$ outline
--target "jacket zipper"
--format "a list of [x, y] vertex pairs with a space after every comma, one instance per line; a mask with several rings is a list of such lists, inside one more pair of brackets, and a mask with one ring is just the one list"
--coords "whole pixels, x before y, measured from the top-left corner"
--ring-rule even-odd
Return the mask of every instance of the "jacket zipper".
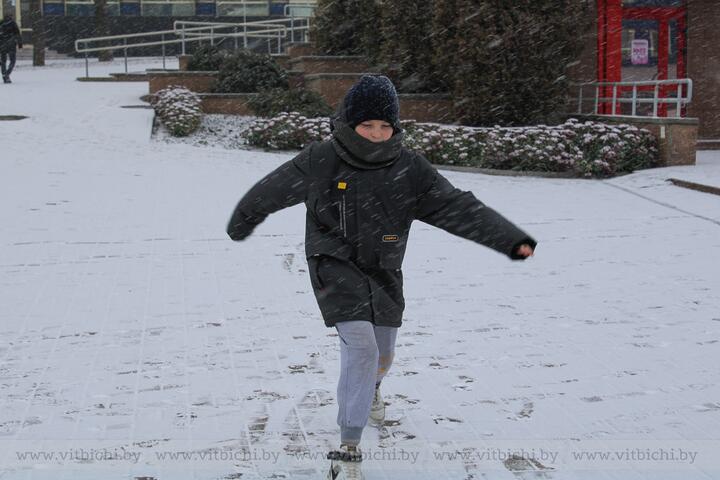
[[340, 227], [343, 233], [343, 236], [347, 238], [346, 212], [345, 194], [343, 192], [339, 206], [340, 216]]

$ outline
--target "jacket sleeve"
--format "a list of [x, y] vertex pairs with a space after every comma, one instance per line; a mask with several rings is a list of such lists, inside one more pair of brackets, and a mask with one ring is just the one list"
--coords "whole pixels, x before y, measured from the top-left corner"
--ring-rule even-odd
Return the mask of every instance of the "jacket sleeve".
[[418, 160], [421, 165], [420, 188], [416, 207], [415, 218], [419, 220], [447, 231], [453, 234], [489, 247], [517, 261], [525, 258], [517, 254], [517, 249], [524, 244], [528, 244], [534, 249], [537, 243], [534, 239], [497, 212], [484, 204], [471, 193], [457, 189], [423, 157], [419, 156]]
[[264, 221], [268, 215], [282, 209], [304, 202], [310, 180], [310, 152], [313, 145], [309, 146], [293, 159], [283, 164], [267, 175], [252, 187], [241, 199], [234, 210], [227, 226], [227, 232], [231, 239], [235, 241], [243, 240], [251, 234], [255, 227]]

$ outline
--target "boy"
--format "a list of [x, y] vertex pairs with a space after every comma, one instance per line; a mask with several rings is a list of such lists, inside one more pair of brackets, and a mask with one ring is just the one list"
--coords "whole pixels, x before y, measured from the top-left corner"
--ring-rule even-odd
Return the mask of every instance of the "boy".
[[307, 209], [305, 246], [311, 282], [326, 326], [337, 328], [340, 343], [341, 371], [337, 392], [341, 446], [327, 456], [333, 461], [328, 478], [335, 480], [341, 471], [347, 478], [362, 478], [359, 467], [362, 455], [358, 447], [363, 428], [369, 420], [379, 425], [384, 421], [384, 405], [379, 387], [392, 362], [396, 337], [404, 308], [401, 268], [411, 223], [417, 219], [494, 249], [518, 261], [534, 254], [535, 240], [467, 192], [456, 189], [422, 156], [402, 147], [403, 132], [400, 126], [398, 97], [393, 84], [384, 76], [364, 75], [347, 93], [340, 110], [332, 121], [332, 140], [309, 145], [297, 156], [263, 178], [240, 200], [228, 224], [227, 232], [234, 241], [243, 240], [271, 213], [304, 201]]

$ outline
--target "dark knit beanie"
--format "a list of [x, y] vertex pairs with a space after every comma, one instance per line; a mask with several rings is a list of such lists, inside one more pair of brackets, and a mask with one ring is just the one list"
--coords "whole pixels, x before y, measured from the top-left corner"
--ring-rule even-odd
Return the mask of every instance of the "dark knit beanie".
[[399, 128], [399, 100], [395, 87], [388, 77], [380, 75], [363, 75], [357, 83], [350, 88], [345, 97], [344, 104], [345, 112], [348, 125], [353, 128], [365, 120], [385, 120], [395, 128]]

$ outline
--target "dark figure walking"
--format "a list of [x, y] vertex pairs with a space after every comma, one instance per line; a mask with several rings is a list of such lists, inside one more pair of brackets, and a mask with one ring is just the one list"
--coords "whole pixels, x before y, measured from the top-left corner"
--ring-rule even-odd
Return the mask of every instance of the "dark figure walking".
[[[16, 63], [16, 47], [23, 49], [21, 33], [16, 23], [13, 19], [12, 14], [6, 13], [0, 23], [0, 60], [2, 75], [4, 83], [11, 83], [10, 76]], [[9, 65], [6, 64], [9, 58]]]

